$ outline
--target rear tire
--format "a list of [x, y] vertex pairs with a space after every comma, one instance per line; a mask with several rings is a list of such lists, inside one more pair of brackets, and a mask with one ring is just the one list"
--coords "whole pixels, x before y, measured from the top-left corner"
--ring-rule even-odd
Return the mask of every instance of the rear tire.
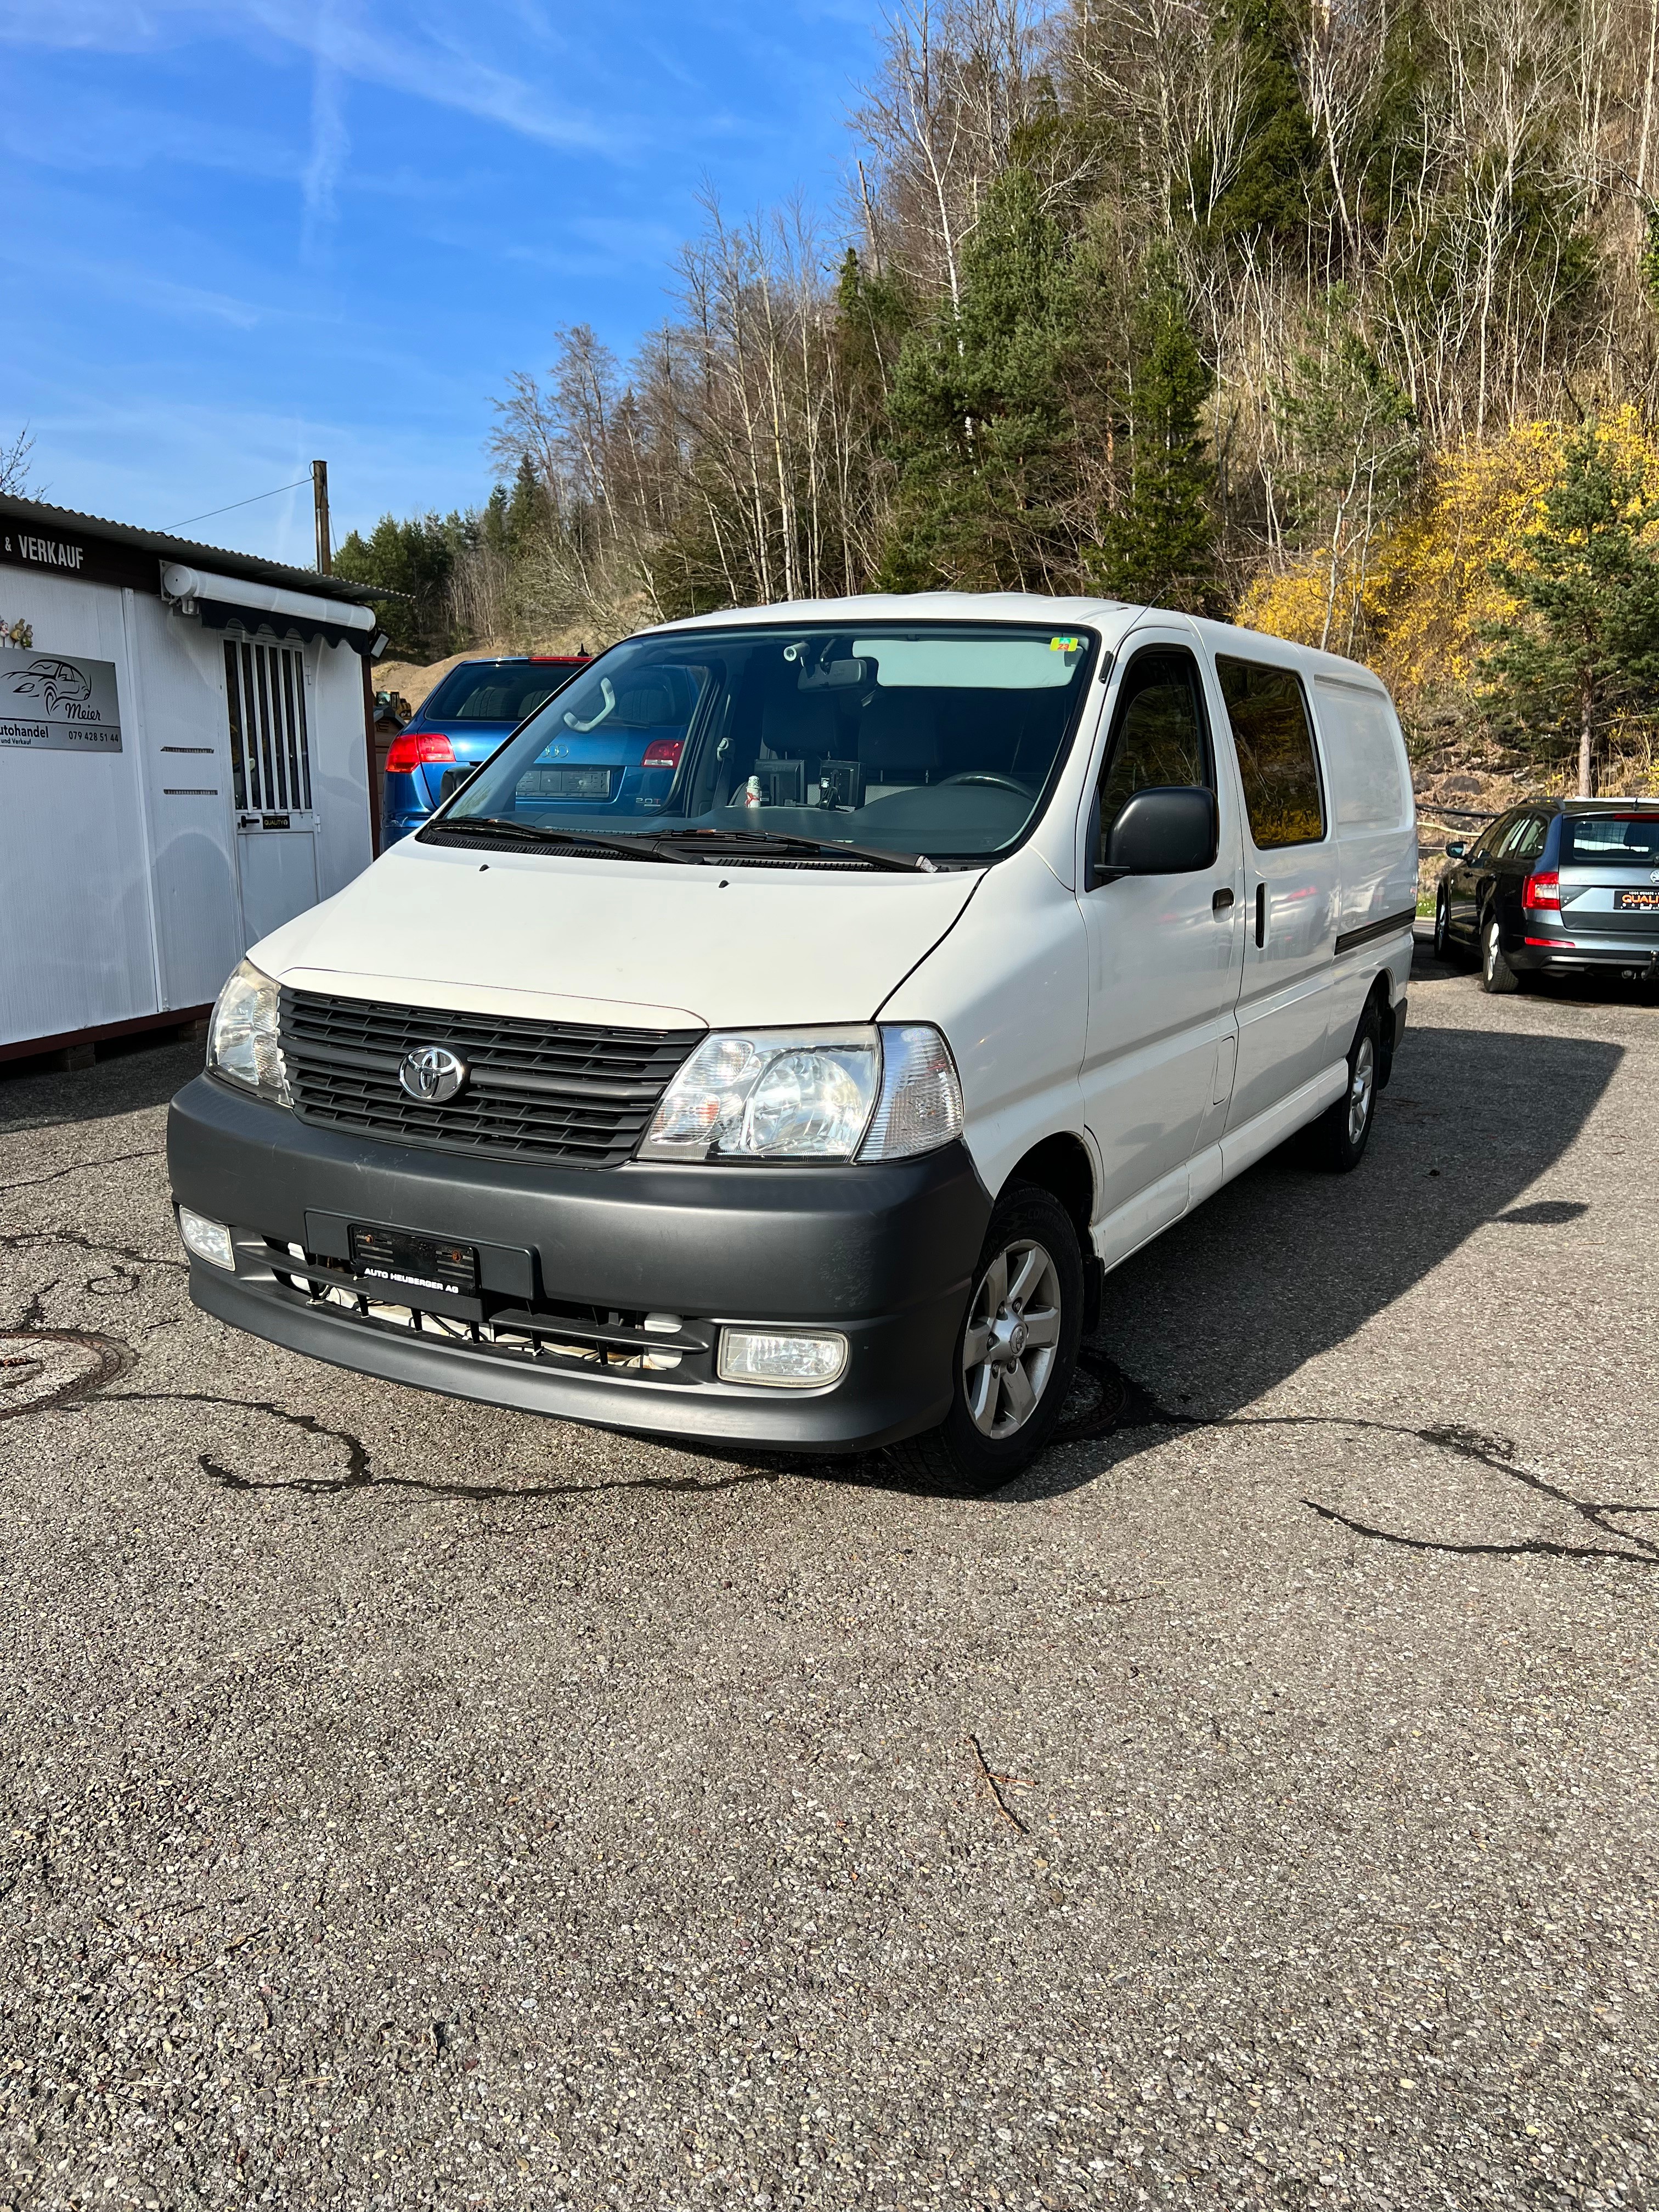
[[1077, 1233], [1071, 1218], [1054, 1194], [1035, 1185], [1016, 1184], [1005, 1192], [994, 1209], [956, 1346], [951, 1409], [939, 1428], [890, 1448], [891, 1456], [907, 1472], [933, 1487], [983, 1494], [1003, 1486], [1025, 1470], [1047, 1446], [1073, 1383], [1086, 1288]]
[[1497, 915], [1489, 914], [1483, 923], [1480, 938], [1482, 988], [1488, 994], [1509, 994], [1521, 988], [1521, 979], [1504, 952]]
[[1349, 1173], [1359, 1164], [1368, 1146], [1374, 1118], [1381, 1066], [1381, 1010], [1375, 996], [1367, 1004], [1347, 1055], [1348, 1081], [1345, 1093], [1310, 1126], [1316, 1162], [1333, 1173]]
[[1450, 937], [1449, 907], [1447, 893], [1442, 889], [1437, 899], [1433, 933], [1433, 950], [1437, 957], [1448, 965], [1456, 965], [1459, 956]]

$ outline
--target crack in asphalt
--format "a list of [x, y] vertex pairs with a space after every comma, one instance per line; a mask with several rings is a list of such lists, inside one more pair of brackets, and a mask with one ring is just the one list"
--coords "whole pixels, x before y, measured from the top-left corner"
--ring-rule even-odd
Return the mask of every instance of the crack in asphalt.
[[188, 1261], [148, 1253], [106, 1238], [91, 1238], [74, 1231], [56, 1229], [48, 1231], [0, 1232], [0, 1252], [9, 1252], [36, 1244], [65, 1243], [96, 1256], [111, 1256], [146, 1265], [172, 1268], [188, 1274]]
[[643, 1476], [595, 1484], [571, 1483], [489, 1484], [374, 1473], [368, 1448], [356, 1433], [327, 1425], [311, 1413], [295, 1412], [272, 1401], [190, 1391], [101, 1392], [106, 1402], [171, 1402], [203, 1404], [264, 1413], [307, 1433], [344, 1444], [348, 1455], [345, 1471], [335, 1477], [286, 1476], [266, 1479], [241, 1474], [218, 1462], [207, 1452], [198, 1453], [198, 1466], [219, 1486], [238, 1492], [287, 1492], [325, 1496], [364, 1489], [409, 1491], [436, 1498], [485, 1502], [576, 1498], [621, 1492], [713, 1492], [784, 1479], [778, 1471], [754, 1469], [714, 1481], [690, 1476]]
[[1418, 1537], [1376, 1528], [1316, 1500], [1304, 1498], [1304, 1504], [1322, 1518], [1361, 1535], [1413, 1550], [1469, 1556], [1513, 1557], [1530, 1555], [1571, 1559], [1605, 1559], [1648, 1565], [1659, 1565], [1659, 1559], [1646, 1552], [1566, 1544], [1540, 1538], [1486, 1542]]
[[[1414, 1427], [1361, 1417], [1329, 1414], [1237, 1415], [1212, 1418], [1175, 1412], [1161, 1405], [1132, 1378], [1123, 1375], [1123, 1410], [1105, 1431], [1146, 1426], [1222, 1428], [1341, 1427], [1409, 1438], [1474, 1461], [1571, 1510], [1617, 1547], [1570, 1544], [1542, 1537], [1486, 1541], [1414, 1536], [1372, 1526], [1312, 1498], [1304, 1498], [1303, 1504], [1322, 1518], [1370, 1539], [1410, 1549], [1479, 1556], [1538, 1556], [1576, 1559], [1607, 1559], [1659, 1567], [1659, 1540], [1615, 1526], [1607, 1516], [1659, 1513], [1659, 1504], [1584, 1499], [1516, 1462], [1515, 1443], [1454, 1423]], [[1109, 1368], [1113, 1364], [1097, 1352], [1091, 1364]]]
[[163, 1157], [165, 1146], [148, 1148], [127, 1153], [74, 1163], [40, 1176], [24, 1179], [0, 1185], [0, 1195], [19, 1189], [37, 1188], [89, 1170], [130, 1161]]

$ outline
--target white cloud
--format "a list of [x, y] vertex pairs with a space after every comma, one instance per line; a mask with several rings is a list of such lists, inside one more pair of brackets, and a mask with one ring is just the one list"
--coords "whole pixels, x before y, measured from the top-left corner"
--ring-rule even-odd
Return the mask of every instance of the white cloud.
[[[116, 0], [0, 0], [0, 44], [131, 54], [204, 37], [239, 37], [326, 59], [351, 79], [489, 120], [543, 144], [626, 160], [636, 136], [625, 116], [608, 115], [604, 121], [570, 106], [543, 84], [481, 57], [491, 27], [487, 10], [467, 17], [463, 37], [394, 4], [376, 6], [372, 0], [326, 0], [318, 8], [294, 4], [295, 0], [150, 0], [136, 7]], [[540, 43], [550, 64], [562, 42], [539, 23]], [[511, 44], [525, 43], [521, 16]]]
[[350, 150], [344, 112], [344, 79], [333, 55], [320, 42], [313, 55], [310, 150], [302, 178], [303, 208], [302, 252], [307, 259], [315, 258], [323, 229], [333, 220], [337, 188]]

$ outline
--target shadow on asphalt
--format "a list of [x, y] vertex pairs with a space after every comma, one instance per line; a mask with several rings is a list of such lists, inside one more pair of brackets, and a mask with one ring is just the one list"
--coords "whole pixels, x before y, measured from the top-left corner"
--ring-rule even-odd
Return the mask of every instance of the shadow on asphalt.
[[202, 1071], [204, 1048], [199, 1042], [153, 1044], [138, 1038], [105, 1048], [108, 1054], [89, 1069], [70, 1072], [44, 1071], [33, 1062], [0, 1063], [0, 1131], [88, 1122], [166, 1104], [182, 1086]]

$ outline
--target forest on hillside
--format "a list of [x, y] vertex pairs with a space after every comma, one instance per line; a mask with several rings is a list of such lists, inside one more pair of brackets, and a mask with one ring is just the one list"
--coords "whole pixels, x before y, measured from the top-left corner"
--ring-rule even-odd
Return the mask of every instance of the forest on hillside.
[[386, 520], [339, 549], [339, 569], [389, 591], [382, 615], [399, 650], [428, 657], [479, 643], [605, 642], [647, 621], [738, 605], [875, 588], [1082, 591], [1217, 613], [1370, 659], [1393, 682], [1413, 732], [1480, 720], [1550, 757], [1591, 742], [1581, 672], [1552, 628], [1549, 567], [1591, 627], [1622, 591], [1594, 710], [1598, 745], [1650, 730], [1659, 641], [1659, 118], [1655, 117], [1659, 0], [902, 0], [856, 115], [848, 201], [832, 235], [792, 205], [733, 221], [714, 204], [678, 261], [675, 313], [624, 362], [580, 325], [554, 332], [550, 365], [517, 374], [494, 399], [495, 489], [475, 513]]

